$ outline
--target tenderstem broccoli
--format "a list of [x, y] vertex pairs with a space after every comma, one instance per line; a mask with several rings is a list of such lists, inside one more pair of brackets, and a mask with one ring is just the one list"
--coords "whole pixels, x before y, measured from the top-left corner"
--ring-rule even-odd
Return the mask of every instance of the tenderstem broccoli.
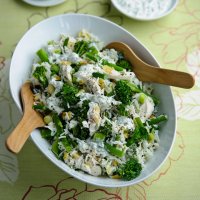
[[151, 125], [157, 124], [163, 121], [166, 121], [168, 119], [167, 115], [159, 115], [158, 117], [154, 117], [149, 120], [148, 124]]
[[38, 66], [37, 68], [36, 66], [35, 72], [34, 70], [33, 75], [39, 82], [44, 88], [48, 86], [48, 80], [46, 76], [46, 71], [47, 71], [45, 67], [43, 66]]
[[37, 51], [37, 54], [41, 61], [44, 62], [49, 62], [48, 53], [43, 49], [41, 49]]
[[102, 140], [102, 141], [104, 140], [112, 134], [112, 124], [106, 121], [104, 125], [105, 126], [100, 126], [100, 128], [95, 133], [93, 137], [94, 140]]
[[125, 153], [124, 151], [119, 149], [116, 147], [108, 143], [106, 143], [104, 144], [107, 150], [111, 155], [119, 157], [123, 157]]
[[82, 40], [77, 42], [76, 42], [74, 46], [74, 52], [78, 54], [80, 56], [81, 56], [87, 52], [89, 48], [89, 43], [86, 41]]
[[121, 67], [127, 70], [131, 70], [131, 66], [130, 62], [124, 59], [120, 59], [122, 60], [118, 60], [116, 64]]
[[126, 81], [122, 80], [120, 80], [116, 82], [115, 91], [116, 92], [116, 96], [117, 100], [120, 100], [123, 104], [127, 105], [131, 103], [132, 99], [133, 93], [132, 89], [128, 86]]
[[107, 74], [105, 74], [97, 72], [93, 72], [92, 75], [92, 76], [96, 78], [106, 79], [108, 77]]
[[122, 179], [129, 181], [139, 176], [142, 170], [142, 166], [141, 165], [136, 158], [132, 158], [130, 159], [124, 164], [120, 165], [116, 172]]
[[76, 96], [76, 95], [79, 91], [79, 89], [75, 86], [70, 85], [66, 83], [65, 83], [62, 88], [60, 92], [56, 94], [56, 97], [60, 97], [62, 100], [63, 107], [66, 109], [68, 109], [68, 104], [71, 105], [76, 105], [79, 101], [79, 97]]
[[72, 131], [73, 135], [81, 140], [86, 140], [89, 136], [89, 129], [87, 128], [82, 127], [82, 126], [80, 123], [78, 124], [73, 128], [72, 127]]
[[117, 111], [120, 116], [128, 116], [129, 114], [127, 110], [126, 109], [126, 105], [122, 103], [123, 104], [119, 104], [117, 107]]
[[122, 71], [125, 69], [115, 64], [111, 63], [106, 60], [102, 60], [102, 65], [107, 65], [113, 68], [117, 71]]
[[135, 143], [139, 142], [143, 140], [147, 140], [148, 138], [148, 132], [144, 125], [139, 117], [136, 117], [134, 120], [135, 125], [135, 129], [132, 134], [131, 137], [130, 136], [127, 140], [127, 144], [125, 145], [130, 146], [134, 143]]
[[117, 81], [115, 88], [116, 93], [116, 97], [124, 104], [126, 105], [130, 104], [132, 99], [132, 95], [135, 93], [143, 93], [148, 96], [152, 98], [152, 99], [156, 105], [159, 103], [159, 100], [155, 97], [154, 96], [147, 93], [142, 90], [136, 85], [127, 80], [121, 80]]
[[56, 114], [54, 114], [53, 117], [53, 121], [55, 124], [57, 131], [56, 135], [57, 133], [57, 137], [58, 136], [64, 131], [62, 122], [61, 121], [58, 115]]
[[63, 45], [63, 47], [67, 47], [69, 41], [69, 37], [68, 37], [64, 40]]
[[125, 69], [130, 70], [132, 69], [132, 67], [131, 63], [127, 60], [125, 58], [123, 53], [122, 52], [118, 52], [118, 60], [116, 64], [121, 67]]

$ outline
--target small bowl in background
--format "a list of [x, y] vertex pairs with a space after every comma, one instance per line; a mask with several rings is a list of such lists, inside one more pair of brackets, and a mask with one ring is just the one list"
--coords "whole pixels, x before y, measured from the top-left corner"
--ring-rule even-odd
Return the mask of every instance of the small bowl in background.
[[130, 18], [138, 20], [145, 21], [155, 20], [163, 17], [169, 14], [174, 10], [178, 3], [178, 0], [154, 0], [150, 1], [144, 0], [112, 0], [112, 3], [115, 8], [120, 12]]
[[33, 6], [42, 7], [48, 7], [55, 6], [59, 4], [63, 3], [67, 0], [23, 0], [24, 2]]

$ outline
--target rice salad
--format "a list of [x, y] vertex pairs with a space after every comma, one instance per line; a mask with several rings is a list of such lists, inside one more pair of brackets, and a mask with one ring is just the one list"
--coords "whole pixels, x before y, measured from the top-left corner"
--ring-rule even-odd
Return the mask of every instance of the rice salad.
[[43, 115], [46, 126], [41, 129], [41, 136], [49, 141], [51, 145], [51, 150], [57, 158], [62, 160], [70, 167], [76, 170], [80, 170], [94, 176], [107, 176], [113, 178], [119, 178], [125, 180], [131, 180], [139, 176], [146, 162], [152, 157], [154, 152], [159, 146], [159, 123], [167, 119], [166, 115], [157, 115], [159, 100], [152, 94], [153, 90], [152, 85], [140, 82], [131, 70], [132, 66], [122, 53], [112, 49], [105, 49], [103, 43], [95, 36], [84, 29], [78, 33], [77, 37], [61, 34], [59, 40], [55, 40], [49, 41], [45, 47], [37, 51], [34, 61], [30, 79], [31, 83], [31, 87], [34, 95], [34, 103], [33, 108]]

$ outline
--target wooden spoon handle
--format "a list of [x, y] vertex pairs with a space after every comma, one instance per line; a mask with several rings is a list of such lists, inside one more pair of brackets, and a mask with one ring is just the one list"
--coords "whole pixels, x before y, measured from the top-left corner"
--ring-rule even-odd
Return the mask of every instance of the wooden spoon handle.
[[14, 153], [18, 153], [21, 149], [28, 138], [31, 132], [36, 128], [44, 126], [44, 122], [42, 116], [34, 110], [33, 111], [32, 105], [33, 107], [33, 94], [30, 88], [30, 82], [26, 82], [22, 87], [21, 90], [21, 94], [24, 110], [24, 114], [22, 119], [15, 129], [13, 131], [9, 136], [6, 141], [7, 148]]
[[193, 87], [194, 83], [194, 79], [193, 76], [187, 73], [178, 71], [160, 68], [153, 67], [149, 66], [141, 66], [141, 68], [139, 69], [134, 69], [134, 71], [139, 79], [142, 81], [147, 81], [151, 80], [151, 82], [157, 83], [174, 86], [184, 88], [188, 88], [186, 89]]
[[7, 148], [12, 152], [14, 153], [18, 153], [21, 149], [25, 143], [31, 133], [34, 129], [38, 127], [38, 123], [33, 120], [36, 118], [34, 118], [29, 115], [29, 118], [25, 117], [27, 116], [25, 114], [22, 119], [13, 131], [9, 136], [6, 141]]
[[194, 77], [189, 74], [188, 73], [165, 69], [154, 67], [148, 64], [139, 58], [129, 46], [122, 42], [112, 42], [105, 47], [108, 48], [112, 48], [123, 53], [126, 59], [132, 64], [133, 68], [133, 70], [139, 80], [147, 82], [152, 82], [157, 83], [174, 86], [184, 88], [188, 88], [186, 89], [193, 87], [195, 82]]

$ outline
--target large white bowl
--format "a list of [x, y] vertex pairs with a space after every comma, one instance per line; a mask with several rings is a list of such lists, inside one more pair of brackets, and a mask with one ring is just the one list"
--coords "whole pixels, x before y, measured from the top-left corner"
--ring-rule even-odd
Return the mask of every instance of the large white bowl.
[[[131, 34], [127, 31], [119, 26], [111, 22], [101, 18], [93, 16], [81, 14], [66, 14], [49, 18], [32, 27], [23, 37], [19, 42], [16, 48], [12, 58], [9, 77], [11, 94], [18, 108], [22, 111], [22, 107], [20, 99], [20, 89], [22, 85], [29, 77], [34, 56], [36, 51], [48, 43], [46, 41], [59, 38], [60, 33], [66, 33], [74, 36], [83, 28], [98, 36], [100, 40], [104, 41], [106, 44], [112, 41], [121, 41], [126, 43], [145, 61], [153, 65], [158, 66], [158, 63], [148, 50]], [[159, 133], [160, 137], [160, 147], [156, 150], [152, 159], [147, 162], [145, 167], [140, 176], [135, 179], [130, 181], [126, 181], [101, 177], [94, 177], [90, 175], [73, 170], [64, 163], [56, 158], [49, 148], [50, 146], [46, 140], [41, 138], [39, 130], [34, 130], [30, 136], [38, 148], [57, 166], [65, 172], [82, 181], [99, 186], [110, 187], [120, 187], [135, 184], [145, 179], [157, 170], [166, 159], [172, 147], [175, 138], [176, 122], [176, 117], [174, 101], [170, 87], [164, 85], [154, 84], [155, 93], [159, 98], [161, 102], [159, 106], [159, 113], [164, 113], [168, 115], [169, 119], [165, 124], [164, 122]]]

